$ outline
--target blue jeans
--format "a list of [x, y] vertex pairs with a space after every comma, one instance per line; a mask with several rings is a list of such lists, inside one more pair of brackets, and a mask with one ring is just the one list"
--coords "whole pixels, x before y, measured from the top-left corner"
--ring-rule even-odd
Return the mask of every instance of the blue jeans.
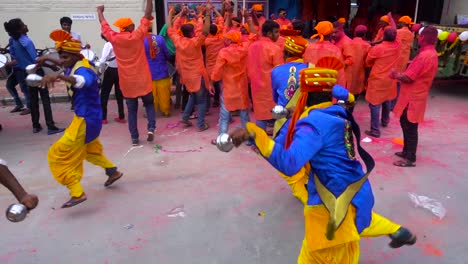
[[[224, 99], [224, 95], [223, 90], [221, 90], [220, 95], [220, 110], [219, 127], [218, 134], [228, 133], [228, 130], [231, 117], [231, 113], [225, 108]], [[248, 109], [243, 109], [239, 110], [239, 113], [241, 121], [242, 128], [246, 128], [246, 123], [250, 121], [249, 114], [249, 109], [247, 108]]]
[[265, 131], [266, 131], [267, 125], [269, 121], [270, 123], [270, 120], [256, 120], [256, 125], [261, 128]]
[[184, 120], [188, 120], [193, 111], [195, 104], [197, 105], [197, 110], [198, 114], [197, 121], [197, 127], [201, 129], [204, 128], [205, 124], [205, 118], [207, 107], [207, 92], [203, 78], [201, 80], [201, 86], [199, 91], [195, 93], [190, 93], [188, 101], [186, 106], [182, 115], [182, 119]]
[[16, 106], [21, 107], [21, 108], [24, 106], [21, 100], [15, 87], [19, 84], [20, 87], [25, 97], [26, 103], [27, 108], [30, 109], [31, 105], [30, 104], [30, 95], [28, 87], [26, 83], [26, 77], [27, 75], [25, 71], [20, 69], [14, 69], [12, 74], [8, 79], [6, 83], [6, 87], [8, 91], [14, 99], [15, 101]]
[[154, 104], [152, 92], [151, 92], [146, 95], [141, 97], [133, 98], [126, 98], [125, 97], [128, 111], [128, 125], [132, 140], [133, 139], [139, 139], [139, 135], [137, 123], [138, 103], [138, 98], [141, 98], [143, 102], [147, 115], [147, 119], [148, 123], [147, 126], [148, 132], [154, 132], [156, 125], [155, 113], [154, 108]]
[[[378, 136], [380, 136], [380, 121], [384, 127], [385, 126], [388, 125], [390, 117], [389, 118], [390, 112], [390, 101], [386, 101], [379, 105], [373, 105], [369, 103], [369, 105], [371, 116], [371, 132]], [[381, 118], [380, 115], [380, 110], [382, 113]]]

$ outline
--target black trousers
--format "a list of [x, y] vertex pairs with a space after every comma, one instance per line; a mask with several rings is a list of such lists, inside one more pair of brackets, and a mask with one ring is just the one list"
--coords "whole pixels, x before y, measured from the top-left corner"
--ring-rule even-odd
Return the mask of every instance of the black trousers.
[[48, 88], [28, 87], [29, 88], [31, 103], [31, 116], [33, 128], [37, 128], [41, 127], [39, 121], [40, 117], [39, 102], [39, 95], [40, 95], [43, 107], [44, 113], [45, 118], [48, 129], [55, 129], [55, 124], [53, 118]]
[[125, 119], [123, 100], [123, 96], [119, 84], [119, 77], [117, 68], [108, 67], [104, 73], [102, 85], [101, 96], [100, 94], [101, 99], [101, 103], [103, 116], [103, 120], [107, 120], [107, 107], [109, 96], [113, 86], [115, 91], [115, 95], [118, 107], [118, 114], [120, 119]]
[[402, 114], [400, 118], [400, 123], [402, 128], [404, 140], [404, 144], [403, 151], [405, 158], [412, 162], [416, 162], [416, 155], [418, 140], [418, 123], [413, 123], [408, 120], [407, 114], [408, 108], [406, 107]]

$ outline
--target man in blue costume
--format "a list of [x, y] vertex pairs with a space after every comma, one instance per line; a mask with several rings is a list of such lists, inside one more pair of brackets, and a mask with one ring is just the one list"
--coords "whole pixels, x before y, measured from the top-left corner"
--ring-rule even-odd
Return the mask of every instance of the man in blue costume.
[[50, 147], [48, 155], [49, 166], [54, 177], [58, 182], [66, 186], [70, 191], [71, 199], [64, 204], [61, 208], [66, 208], [74, 206], [88, 199], [80, 183], [83, 173], [83, 162], [85, 159], [90, 162], [105, 169], [105, 172], [108, 178], [104, 185], [107, 187], [122, 177], [122, 173], [118, 171], [116, 166], [107, 159], [103, 154], [103, 148], [98, 138], [102, 127], [102, 112], [97, 81], [98, 77], [87, 60], [83, 58], [80, 53], [81, 47], [81, 42], [72, 38], [68, 32], [61, 30], [56, 30], [49, 35], [56, 43], [56, 49], [59, 53], [62, 65], [67, 69], [66, 75], [55, 73], [45, 76], [41, 83], [41, 87], [52, 86], [56, 80], [62, 80], [66, 82], [69, 87], [74, 105], [75, 114], [72, 122], [66, 130], [63, 136]]
[[[307, 183], [307, 201], [304, 208], [305, 236], [297, 263], [359, 263], [359, 241], [361, 236], [366, 237], [389, 235], [391, 239], [390, 247], [397, 248], [406, 245], [413, 245], [416, 241], [416, 236], [407, 229], [373, 212], [374, 199], [370, 183], [367, 178], [375, 164], [372, 158], [360, 145], [360, 130], [351, 114], [343, 107], [332, 103], [332, 87], [336, 81], [337, 73], [343, 66], [342, 62], [333, 57], [324, 57], [317, 62], [316, 67], [302, 70], [300, 74], [300, 87], [301, 95], [298, 101], [293, 115], [274, 140], [270, 139], [264, 131], [252, 123], [248, 123], [245, 129], [238, 129], [229, 134], [236, 147], [246, 140], [253, 140], [264, 158], [274, 167], [286, 176], [292, 176], [298, 173], [305, 173], [310, 179]], [[339, 100], [353, 102], [353, 96], [340, 86], [334, 86], [333, 94]], [[356, 137], [358, 151], [366, 166], [367, 172], [365, 173], [360, 162], [356, 159], [354, 137]]]

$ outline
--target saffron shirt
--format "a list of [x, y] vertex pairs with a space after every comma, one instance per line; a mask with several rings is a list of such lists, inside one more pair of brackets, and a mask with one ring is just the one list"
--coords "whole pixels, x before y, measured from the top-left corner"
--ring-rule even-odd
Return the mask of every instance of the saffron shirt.
[[146, 59], [145, 50], [143, 42], [149, 28], [150, 22], [146, 17], [143, 17], [138, 28], [132, 32], [114, 32], [106, 21], [101, 22], [101, 29], [104, 36], [112, 45], [115, 53], [119, 71], [119, 83], [124, 97], [129, 98], [134, 98], [146, 95], [152, 91], [152, 81], [148, 63]]
[[[335, 42], [335, 44], [341, 51], [343, 58], [343, 63], [345, 64], [344, 71], [345, 86], [344, 87], [348, 88], [352, 79], [351, 69], [350, 67], [353, 63], [354, 62], [354, 58], [353, 57], [354, 53], [350, 46], [350, 44], [352, 40], [347, 36], [343, 33], [343, 37], [337, 42]], [[339, 82], [342, 83], [343, 81], [342, 79], [343, 77], [339, 75]]]
[[400, 117], [406, 107], [408, 107], [407, 115], [410, 122], [415, 123], [419, 123], [423, 122], [426, 108], [428, 94], [438, 68], [438, 58], [436, 50], [432, 45], [421, 49], [419, 54], [415, 57], [404, 73], [406, 75], [414, 82], [410, 83], [401, 83], [400, 95], [394, 109], [394, 112], [396, 116]]
[[370, 67], [372, 66], [368, 81], [368, 85], [366, 95], [366, 100], [373, 105], [379, 105], [386, 101], [394, 99], [397, 95], [396, 86], [396, 81], [390, 78], [391, 69], [396, 67], [400, 53], [400, 44], [396, 41], [391, 42], [383, 41], [382, 43], [371, 48], [366, 59], [366, 66]]
[[256, 41], [250, 45], [247, 58], [248, 66], [247, 70], [251, 85], [251, 89], [254, 107], [254, 116], [256, 120], [267, 120], [272, 119], [271, 111], [275, 104], [273, 100], [271, 86], [271, 72], [274, 67], [283, 63], [283, 55], [277, 44], [270, 39], [262, 36]]
[[361, 38], [355, 37], [349, 45], [352, 54], [353, 61], [351, 65], [347, 66], [347, 69], [345, 70], [347, 82], [347, 89], [354, 95], [362, 93], [365, 87], [365, 67], [366, 69], [365, 60], [367, 55], [371, 47], [369, 43]]
[[397, 30], [397, 40], [400, 42], [401, 46], [401, 52], [399, 60], [396, 69], [401, 72], [405, 70], [409, 61], [410, 54], [412, 45], [414, 40], [414, 34], [407, 28], [409, 27], [404, 27], [402, 28]]

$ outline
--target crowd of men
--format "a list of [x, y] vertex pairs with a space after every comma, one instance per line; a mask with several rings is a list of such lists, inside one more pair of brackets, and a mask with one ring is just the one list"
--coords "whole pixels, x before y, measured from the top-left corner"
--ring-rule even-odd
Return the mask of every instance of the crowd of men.
[[[69, 189], [71, 198], [62, 206], [66, 208], [84, 202], [87, 198], [80, 182], [83, 173], [82, 164], [85, 159], [103, 168], [108, 178], [104, 185], [109, 186], [122, 177], [123, 173], [103, 155], [103, 148], [98, 139], [102, 126], [108, 123], [107, 106], [110, 92], [114, 86], [119, 115], [113, 120], [128, 124], [132, 146], [140, 145], [137, 124], [139, 97], [143, 101], [147, 122], [146, 141], [153, 142], [155, 134], [157, 109], [166, 117], [171, 115], [171, 76], [179, 90], [175, 104], [181, 104], [182, 112], [180, 122], [187, 127], [193, 126], [191, 119], [196, 119], [196, 128], [201, 132], [210, 128], [205, 118], [210, 109], [219, 106], [219, 134], [228, 133], [233, 113], [240, 115], [242, 128], [231, 131], [230, 136], [235, 145], [249, 144], [273, 166], [290, 185], [293, 193], [304, 205], [306, 232], [298, 263], [356, 263], [359, 259], [359, 238], [387, 235], [391, 238], [390, 246], [395, 248], [416, 243], [416, 236], [407, 229], [373, 212], [373, 197], [370, 183], [367, 178], [374, 166], [374, 160], [360, 145], [361, 132], [352, 115], [356, 99], [363, 95], [369, 106], [370, 129], [364, 131], [367, 136], [380, 137], [381, 130], [388, 126], [391, 110], [400, 120], [404, 138], [403, 150], [394, 154], [401, 158], [393, 164], [402, 167], [415, 167], [419, 125], [423, 120], [428, 93], [437, 70], [437, 54], [434, 47], [438, 31], [429, 25], [418, 36], [419, 54], [409, 63], [410, 49], [415, 36], [411, 29], [411, 17], [403, 16], [395, 23], [390, 13], [381, 17], [379, 30], [372, 40], [367, 40], [367, 26], [358, 24], [351, 37], [345, 34], [346, 19], [318, 22], [315, 27], [316, 33], [309, 40], [303, 37], [304, 23], [299, 20], [288, 21], [285, 10], [280, 8], [277, 20], [266, 19], [261, 4], [253, 5], [251, 9], [234, 12], [232, 1], [224, 1], [220, 12], [209, 1], [193, 10], [186, 7], [170, 7], [165, 26], [158, 36], [152, 33], [152, 1], [147, 1], [144, 15], [137, 27], [130, 18], [120, 18], [112, 24], [119, 29], [114, 31], [104, 17], [104, 5], [97, 8], [102, 37], [105, 41], [99, 68], [79, 54], [84, 47], [78, 34], [70, 32], [72, 21], [66, 18], [61, 19], [62, 30], [55, 30], [50, 35], [61, 58], [37, 57], [34, 45], [27, 35], [28, 29], [20, 19], [12, 19], [4, 25], [10, 37], [10, 51], [14, 73], [8, 80], [7, 87], [17, 103], [11, 113], [31, 114], [34, 133], [40, 132], [38, 95], [41, 95], [49, 134], [63, 132], [54, 125], [47, 88], [59, 80], [66, 81], [75, 115], [63, 136], [49, 149], [48, 158], [51, 171], [56, 180]], [[39, 87], [28, 87], [26, 83], [26, 66], [36, 64], [43, 65], [50, 63], [65, 70], [45, 75]], [[281, 118], [273, 119], [272, 110], [277, 105], [287, 110], [288, 114]], [[26, 109], [14, 88], [18, 83], [27, 101]], [[178, 72], [172, 77], [169, 71], [172, 63]], [[366, 172], [356, 157], [358, 152], [365, 164]], [[100, 90], [98, 81], [100, 71], [104, 74]], [[127, 122], [124, 113], [123, 99], [127, 105]], [[23, 189], [21, 194], [16, 194], [20, 201], [26, 194]], [[256, 123], [249, 122], [251, 110]]]

